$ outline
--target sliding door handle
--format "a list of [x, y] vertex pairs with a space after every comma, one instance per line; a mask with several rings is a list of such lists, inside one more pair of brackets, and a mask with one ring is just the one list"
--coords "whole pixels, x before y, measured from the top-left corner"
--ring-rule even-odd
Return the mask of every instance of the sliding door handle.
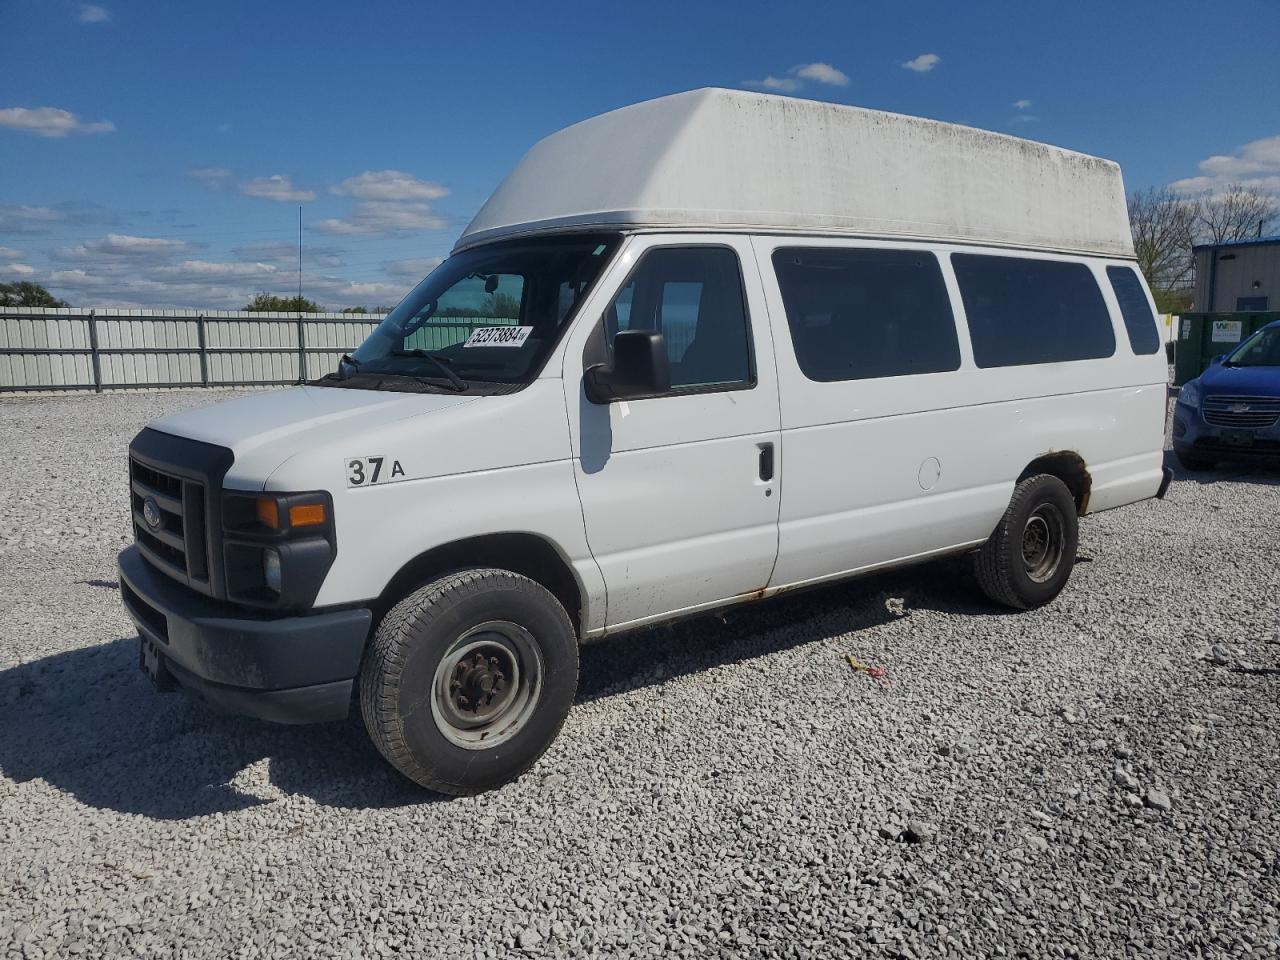
[[774, 473], [774, 444], [770, 442], [758, 444], [759, 454], [759, 479], [762, 481], [769, 481], [773, 479]]

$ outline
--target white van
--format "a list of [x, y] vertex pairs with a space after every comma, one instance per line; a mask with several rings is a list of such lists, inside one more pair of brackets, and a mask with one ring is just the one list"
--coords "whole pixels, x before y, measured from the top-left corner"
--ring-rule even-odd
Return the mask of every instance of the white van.
[[483, 790], [521, 775], [553, 741], [576, 694], [579, 644], [634, 628], [944, 554], [973, 552], [979, 584], [995, 602], [1026, 609], [1051, 601], [1065, 585], [1076, 555], [1077, 517], [1164, 494], [1163, 441], [1167, 371], [1152, 301], [1135, 266], [1119, 167], [1107, 161], [975, 129], [861, 109], [725, 90], [699, 90], [632, 106], [574, 125], [538, 143], [485, 204], [446, 260], [329, 377], [180, 414], [143, 429], [129, 448], [136, 543], [119, 556], [123, 600], [142, 637], [142, 666], [162, 688], [180, 686], [224, 710], [290, 723], [344, 718], [357, 692], [367, 729], [384, 757], [417, 784], [453, 794]]

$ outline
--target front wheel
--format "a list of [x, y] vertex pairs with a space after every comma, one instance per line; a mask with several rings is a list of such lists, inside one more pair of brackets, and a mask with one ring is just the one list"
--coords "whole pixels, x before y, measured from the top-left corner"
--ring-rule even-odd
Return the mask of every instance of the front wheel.
[[1059, 478], [1042, 473], [1017, 483], [1008, 508], [994, 531], [977, 555], [976, 570], [978, 581], [985, 594], [995, 602], [1018, 609], [1028, 609], [1046, 604], [1055, 598], [1067, 582], [1075, 561], [1078, 544], [1078, 530], [1076, 506], [1070, 491]]
[[446, 575], [409, 595], [386, 614], [363, 660], [360, 678], [361, 709], [368, 733], [382, 755], [405, 776], [424, 787], [453, 795], [476, 793], [516, 779], [538, 759], [558, 734], [576, 693], [578, 664], [577, 638], [564, 608], [549, 591], [530, 579], [505, 570], [477, 568]]

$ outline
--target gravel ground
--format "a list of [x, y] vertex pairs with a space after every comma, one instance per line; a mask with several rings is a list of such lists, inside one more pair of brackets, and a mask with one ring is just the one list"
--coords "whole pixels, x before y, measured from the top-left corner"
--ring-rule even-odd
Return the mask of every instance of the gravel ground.
[[[0, 402], [0, 590], [8, 602], [0, 630], [0, 956], [619, 956], [1275, 956], [1280, 953], [1280, 572], [1277, 568], [1280, 471], [1228, 471], [1177, 479], [1168, 498], [1097, 516], [1082, 525], [1080, 563], [1064, 595], [1046, 610], [1009, 615], [981, 600], [964, 561], [933, 563], [585, 649], [580, 697], [556, 745], [523, 780], [482, 797], [448, 800], [416, 792], [380, 761], [357, 721], [296, 729], [212, 715], [180, 696], [156, 696], [136, 668], [137, 640], [117, 601], [113, 556], [127, 541], [125, 445], [137, 428], [163, 413], [208, 401], [208, 392], [8, 399]], [[846, 654], [888, 669], [889, 687], [849, 669]]]

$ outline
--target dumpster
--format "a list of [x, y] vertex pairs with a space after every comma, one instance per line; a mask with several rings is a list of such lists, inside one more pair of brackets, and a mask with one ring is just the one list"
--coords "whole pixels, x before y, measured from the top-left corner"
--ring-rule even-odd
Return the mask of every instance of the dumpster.
[[1280, 312], [1189, 312], [1180, 314], [1174, 349], [1174, 384], [1179, 386], [1203, 373], [1214, 357], [1229, 352], [1263, 326], [1280, 318]]

